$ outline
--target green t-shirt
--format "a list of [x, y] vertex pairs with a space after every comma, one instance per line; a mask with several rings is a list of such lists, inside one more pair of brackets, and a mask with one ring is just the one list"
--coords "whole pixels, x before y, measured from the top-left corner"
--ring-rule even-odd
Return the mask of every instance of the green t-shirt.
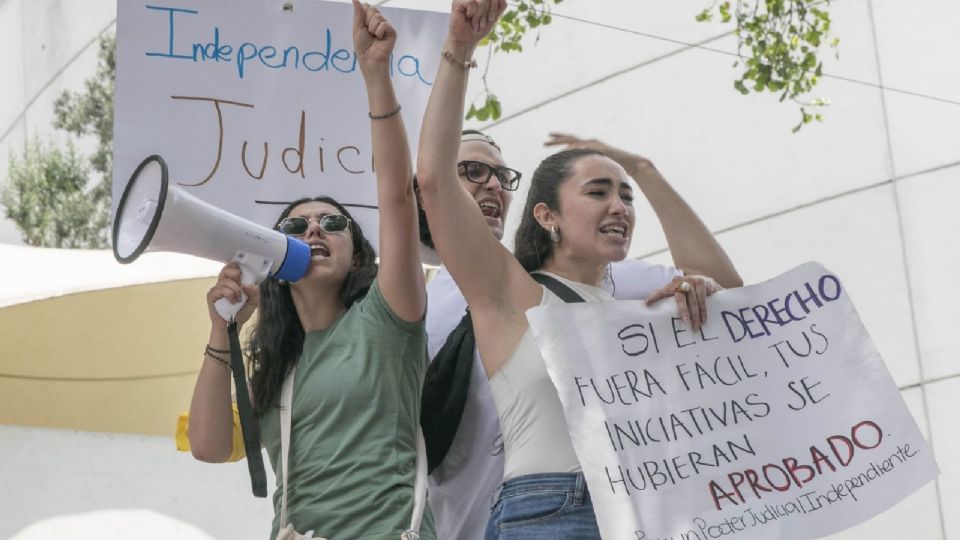
[[[416, 454], [416, 430], [419, 420], [421, 387], [426, 365], [424, 322], [407, 323], [390, 311], [375, 281], [368, 292], [327, 329], [307, 333], [294, 380], [288, 486], [288, 520], [301, 534], [314, 529], [314, 536], [337, 540], [397, 540], [409, 526], [413, 506]], [[278, 533], [282, 486], [280, 447], [279, 410], [271, 407], [260, 419], [261, 434], [278, 479], [274, 500], [275, 514], [271, 539]], [[420, 531], [422, 540], [435, 540], [432, 516], [427, 508]]]

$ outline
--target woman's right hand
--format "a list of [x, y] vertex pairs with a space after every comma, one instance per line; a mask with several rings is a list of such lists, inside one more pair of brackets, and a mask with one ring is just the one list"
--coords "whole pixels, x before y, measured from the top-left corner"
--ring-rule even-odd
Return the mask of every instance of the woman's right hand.
[[250, 317], [259, 305], [259, 289], [257, 285], [240, 285], [241, 271], [239, 266], [234, 261], [224, 266], [218, 276], [217, 282], [207, 293], [208, 312], [213, 328], [227, 329], [228, 321], [224, 320], [215, 309], [214, 305], [217, 300], [225, 298], [232, 303], [241, 302], [241, 291], [247, 295], [247, 300], [235, 317], [238, 327], [242, 326]]
[[454, 0], [452, 4], [448, 39], [451, 45], [458, 47], [466, 47], [472, 50], [491, 30], [506, 7], [506, 0]]

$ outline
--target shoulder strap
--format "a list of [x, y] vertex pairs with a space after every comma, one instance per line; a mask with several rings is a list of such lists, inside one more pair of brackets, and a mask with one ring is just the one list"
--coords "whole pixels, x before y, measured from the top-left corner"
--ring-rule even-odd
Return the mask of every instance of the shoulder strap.
[[[422, 391], [420, 422], [425, 440], [428, 465], [428, 472], [432, 473], [443, 461], [452, 444], [462, 417], [469, 389], [474, 360], [475, 340], [469, 309], [449, 336], [442, 347], [428, 367]], [[564, 301], [570, 303], [585, 302], [582, 298], [569, 287], [553, 277], [534, 272], [531, 277], [545, 286]]]
[[283, 486], [281, 502], [280, 523], [279, 527], [281, 530], [287, 526], [287, 497], [288, 461], [290, 446], [290, 439], [292, 408], [292, 390], [296, 366], [294, 366], [284, 381], [281, 392], [280, 415], [281, 449], [282, 482]]
[[422, 430], [419, 425], [416, 434], [417, 455], [414, 490], [414, 504], [412, 512], [410, 528], [401, 535], [400, 540], [419, 540], [420, 537], [419, 532], [426, 505], [427, 487], [427, 458], [425, 442]]
[[575, 303], [584, 302], [583, 298], [567, 285], [556, 279], [551, 276], [541, 273], [536, 272], [530, 274], [533, 279], [551, 291], [565, 302], [570, 303]]

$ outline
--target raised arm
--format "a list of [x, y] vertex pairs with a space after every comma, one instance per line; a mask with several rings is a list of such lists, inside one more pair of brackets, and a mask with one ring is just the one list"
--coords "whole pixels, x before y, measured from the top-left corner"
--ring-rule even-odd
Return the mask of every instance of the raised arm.
[[703, 275], [711, 277], [724, 287], [729, 288], [742, 286], [742, 281], [733, 264], [713, 235], [692, 209], [664, 178], [648, 159], [632, 153], [618, 149], [594, 139], [583, 139], [569, 134], [551, 133], [546, 146], [562, 145], [571, 148], [591, 148], [602, 152], [622, 166], [636, 182], [656, 214], [663, 228], [675, 266], [688, 275]]
[[[207, 351], [204, 356], [191, 401], [188, 429], [191, 452], [197, 460], [216, 463], [227, 461], [231, 454], [233, 435], [233, 417], [231, 387], [231, 372], [228, 364], [230, 356], [227, 324], [214, 309], [214, 302], [223, 297], [235, 302], [241, 300], [240, 269], [235, 263], [230, 263], [221, 270], [216, 284], [207, 292], [207, 299], [211, 328]], [[259, 289], [253, 285], [245, 285], [241, 290], [247, 294], [248, 300], [236, 317], [238, 327], [248, 320], [259, 303]]]
[[376, 172], [380, 227], [379, 231], [380, 265], [378, 284], [387, 303], [401, 319], [412, 322], [421, 320], [425, 314], [426, 298], [424, 278], [419, 253], [419, 239], [416, 204], [412, 183], [412, 167], [409, 146], [398, 102], [389, 73], [389, 59], [396, 41], [396, 31], [376, 8], [353, 0], [354, 9], [353, 40], [367, 93], [372, 136], [373, 158]]
[[505, 0], [454, 0], [451, 11], [449, 30], [421, 130], [417, 166], [417, 175], [422, 199], [436, 250], [458, 285], [476, 316], [489, 308], [502, 310], [509, 301], [524, 309], [540, 302], [540, 288], [526, 274], [511, 253], [505, 249], [491, 232], [477, 204], [460, 185], [456, 166], [464, 111], [464, 101], [471, 60], [478, 42], [488, 33], [505, 7]]
[[725, 252], [694, 211], [670, 185], [648, 159], [632, 153], [615, 148], [594, 139], [582, 139], [569, 134], [552, 133], [546, 146], [563, 145], [569, 148], [591, 148], [602, 152], [621, 165], [636, 182], [654, 210], [663, 229], [676, 267], [684, 271], [684, 278], [678, 277], [646, 298], [648, 304], [670, 297], [676, 300], [680, 317], [696, 331], [707, 320], [706, 297], [725, 287], [738, 287], [742, 285], [742, 280]]

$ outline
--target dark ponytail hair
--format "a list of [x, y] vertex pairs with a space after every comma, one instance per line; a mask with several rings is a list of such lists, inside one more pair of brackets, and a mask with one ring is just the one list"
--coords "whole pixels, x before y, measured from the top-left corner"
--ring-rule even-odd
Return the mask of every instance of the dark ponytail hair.
[[543, 203], [554, 212], [559, 212], [559, 187], [569, 178], [574, 163], [581, 158], [590, 155], [603, 155], [600, 151], [589, 149], [570, 149], [553, 154], [542, 161], [533, 174], [521, 220], [515, 236], [515, 256], [526, 271], [531, 272], [540, 269], [553, 254], [555, 248], [547, 230], [543, 228], [534, 216], [534, 208], [538, 203]]
[[[420, 242], [425, 246], [431, 249], [435, 249], [426, 214], [423, 208], [419, 193], [419, 185], [415, 175], [413, 181], [414, 190], [416, 194]], [[487, 143], [497, 150], [498, 153], [502, 153], [499, 145], [488, 135], [479, 130], [471, 129], [466, 129], [461, 131], [461, 137], [468, 135], [479, 135], [485, 138]], [[482, 142], [478, 139], [473, 139]]]
[[[251, 385], [255, 400], [254, 407], [258, 414], [262, 414], [271, 406], [277, 405], [283, 381], [301, 354], [305, 335], [288, 286], [271, 277], [264, 280], [259, 286], [260, 300], [258, 319], [248, 343], [251, 368]], [[365, 237], [361, 228], [346, 209], [334, 199], [327, 197], [301, 198], [289, 204], [280, 215], [275, 226], [298, 205], [310, 202], [319, 202], [329, 204], [350, 219], [350, 231], [352, 240], [354, 268], [347, 274], [338, 296], [345, 308], [349, 308], [353, 303], [365, 296], [377, 274], [374, 249]]]

